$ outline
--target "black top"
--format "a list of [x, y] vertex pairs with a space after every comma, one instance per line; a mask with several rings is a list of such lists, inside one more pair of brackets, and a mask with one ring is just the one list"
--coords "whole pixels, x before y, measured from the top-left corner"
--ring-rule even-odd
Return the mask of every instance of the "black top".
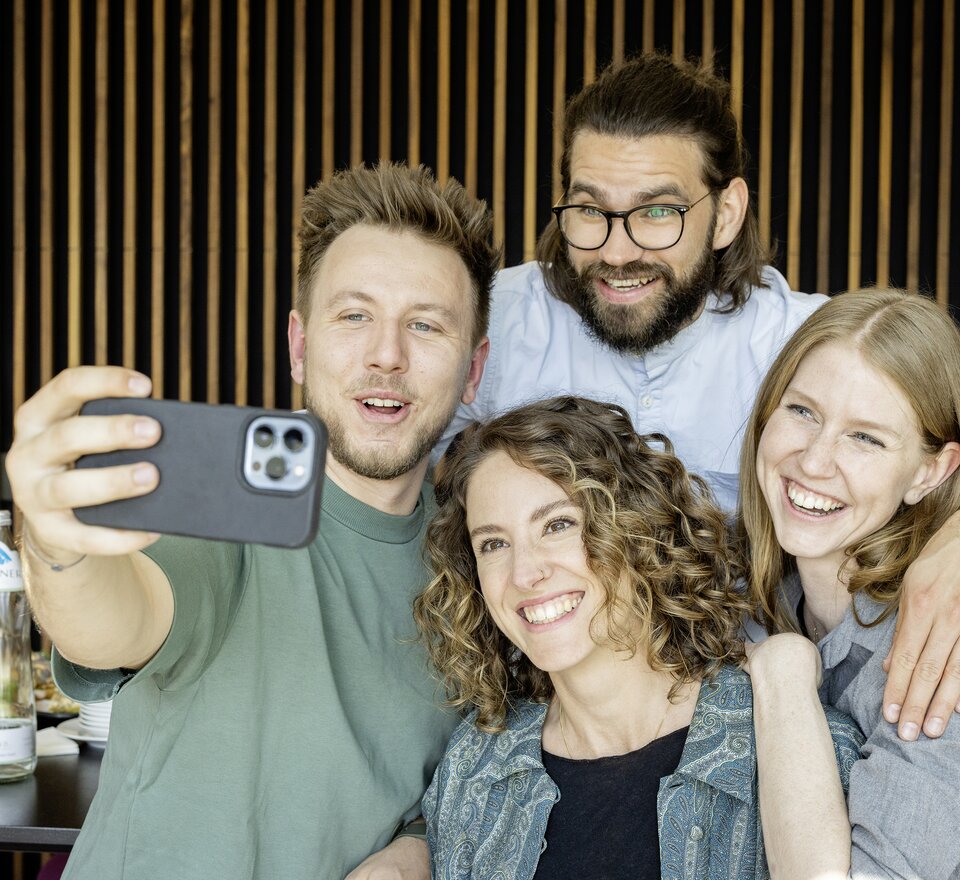
[[657, 798], [661, 778], [671, 775], [677, 769], [689, 728], [685, 727], [660, 738], [638, 750], [625, 755], [583, 760], [571, 760], [543, 751], [544, 768], [560, 790], [560, 799], [552, 808], [546, 830], [547, 846], [539, 859], [535, 880], [660, 880]]

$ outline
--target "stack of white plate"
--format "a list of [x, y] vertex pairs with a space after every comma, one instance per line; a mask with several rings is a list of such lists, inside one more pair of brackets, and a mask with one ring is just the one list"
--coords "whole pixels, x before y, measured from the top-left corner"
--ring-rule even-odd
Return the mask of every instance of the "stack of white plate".
[[107, 740], [108, 736], [112, 706], [112, 700], [80, 704], [79, 720], [81, 732], [92, 738]]

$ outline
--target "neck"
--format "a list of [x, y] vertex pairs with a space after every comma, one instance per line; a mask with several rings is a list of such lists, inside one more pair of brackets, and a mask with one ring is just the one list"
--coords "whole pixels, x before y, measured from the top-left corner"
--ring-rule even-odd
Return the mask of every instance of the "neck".
[[841, 576], [841, 568], [836, 559], [821, 559], [811, 560], [798, 558], [796, 562], [805, 600], [805, 612], [808, 618], [807, 627], [812, 636], [811, 625], [818, 630], [818, 635], [822, 638], [840, 623], [851, 603], [852, 599], [847, 589], [847, 579]]
[[342, 489], [357, 500], [385, 513], [402, 516], [410, 514], [415, 509], [427, 470], [428, 458], [426, 457], [412, 470], [396, 478], [388, 480], [379, 480], [361, 476], [340, 463], [328, 452], [326, 459], [326, 474]]
[[658, 737], [690, 724], [700, 683], [684, 684], [675, 703], [669, 703], [668, 694], [675, 680], [669, 673], [653, 671], [646, 662], [644, 652], [641, 648], [631, 659], [612, 651], [590, 669], [580, 669], [550, 676], [556, 692], [544, 730], [544, 744], [551, 753], [578, 759], [602, 757], [625, 754], [639, 749]]

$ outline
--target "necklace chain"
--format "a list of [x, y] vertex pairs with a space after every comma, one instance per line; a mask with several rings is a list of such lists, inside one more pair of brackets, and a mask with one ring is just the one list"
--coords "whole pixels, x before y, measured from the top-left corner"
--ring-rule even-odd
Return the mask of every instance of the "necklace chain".
[[[564, 745], [567, 752], [567, 757], [574, 761], [574, 759], [566, 737], [563, 720], [564, 715], [561, 701], [557, 698], [559, 728]], [[649, 742], [655, 741], [658, 737], [668, 715], [671, 704], [668, 699], [666, 708], [654, 733]]]

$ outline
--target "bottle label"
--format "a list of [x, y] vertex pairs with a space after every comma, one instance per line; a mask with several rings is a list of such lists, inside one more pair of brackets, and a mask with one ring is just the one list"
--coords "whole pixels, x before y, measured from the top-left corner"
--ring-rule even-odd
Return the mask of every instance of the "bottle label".
[[6, 719], [0, 718], [0, 763], [6, 763], [32, 759], [35, 753], [35, 739], [36, 735], [35, 726], [31, 720], [23, 719]]
[[23, 589], [23, 582], [19, 554], [15, 547], [9, 546], [6, 542], [0, 541], [0, 592], [19, 591]]

